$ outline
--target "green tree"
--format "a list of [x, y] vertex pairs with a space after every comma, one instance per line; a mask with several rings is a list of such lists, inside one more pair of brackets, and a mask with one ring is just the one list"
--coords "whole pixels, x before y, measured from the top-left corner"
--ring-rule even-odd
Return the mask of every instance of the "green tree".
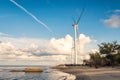
[[118, 53], [120, 50], [120, 45], [116, 42], [118, 41], [114, 41], [111, 43], [105, 43], [107, 42], [102, 43], [99, 45], [97, 46], [99, 46], [99, 50], [101, 54], [106, 54], [106, 58], [109, 59], [110, 63], [110, 64], [113, 68], [115, 60], [114, 59], [114, 53], [118, 54]]
[[120, 53], [116, 54], [114, 56], [115, 63], [116, 65], [120, 65]]
[[95, 66], [95, 68], [98, 68], [101, 64], [101, 57], [99, 53], [97, 52], [93, 53], [88, 54], [90, 55], [90, 62], [91, 66]]

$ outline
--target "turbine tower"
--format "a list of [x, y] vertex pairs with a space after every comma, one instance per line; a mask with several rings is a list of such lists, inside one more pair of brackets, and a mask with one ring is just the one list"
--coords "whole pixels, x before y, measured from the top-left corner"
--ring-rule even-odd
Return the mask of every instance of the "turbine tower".
[[78, 34], [78, 24], [84, 11], [84, 7], [83, 10], [81, 12], [79, 17], [77, 21], [74, 20], [74, 18], [73, 18], [74, 24], [72, 25], [74, 28], [74, 63], [75, 65], [78, 64], [77, 59], [77, 54], [78, 56], [77, 50], [78, 52], [77, 48], [77, 44], [78, 36], [77, 38]]

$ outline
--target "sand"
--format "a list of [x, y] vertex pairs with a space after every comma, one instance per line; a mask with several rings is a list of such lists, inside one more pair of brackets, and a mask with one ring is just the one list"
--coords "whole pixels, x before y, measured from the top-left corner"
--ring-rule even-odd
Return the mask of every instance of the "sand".
[[97, 68], [83, 67], [69, 67], [65, 69], [60, 69], [61, 71], [72, 74], [76, 76], [76, 80], [120, 80], [120, 68], [118, 67], [113, 68], [109, 67], [104, 67], [96, 69]]

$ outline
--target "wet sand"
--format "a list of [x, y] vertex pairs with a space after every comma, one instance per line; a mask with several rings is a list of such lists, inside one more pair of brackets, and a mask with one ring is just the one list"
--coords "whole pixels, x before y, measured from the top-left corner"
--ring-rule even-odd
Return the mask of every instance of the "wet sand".
[[97, 68], [83, 67], [69, 67], [65, 69], [61, 69], [59, 70], [67, 73], [72, 74], [76, 76], [76, 80], [120, 80], [120, 67], [110, 68], [112, 67], [104, 67], [96, 69]]

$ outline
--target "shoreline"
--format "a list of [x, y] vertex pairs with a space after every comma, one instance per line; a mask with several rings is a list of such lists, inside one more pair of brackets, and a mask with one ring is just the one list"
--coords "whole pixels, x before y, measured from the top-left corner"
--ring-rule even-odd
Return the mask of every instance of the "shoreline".
[[89, 78], [87, 75], [82, 74], [82, 73], [81, 69], [85, 69], [85, 67], [83, 67], [79, 66], [78, 68], [78, 66], [72, 67], [74, 66], [65, 68], [60, 69], [59, 67], [58, 71], [59, 70], [66, 73], [71, 74], [77, 77], [76, 78], [75, 80], [92, 80], [90, 79]]
[[[26, 79], [30, 80], [28, 79], [37, 80], [59, 80], [57, 79], [62, 80], [67, 79], [71, 80], [75, 80], [76, 77], [73, 75], [71, 75], [67, 73], [60, 71], [56, 69], [53, 69], [49, 68], [43, 69], [43, 71], [42, 72], [38, 72], [39, 69], [41, 70], [41, 68], [36, 68], [37, 67], [33, 68], [29, 67], [28, 68], [14, 67], [9, 67], [3, 68], [5, 67], [2, 68], [1, 66], [0, 79], [2, 80], [7, 79], [11, 80], [16, 79], [17, 80], [18, 79], [22, 80], [21, 79], [23, 80]], [[24, 71], [27, 70], [27, 72]]]
[[120, 68], [118, 67], [110, 68], [112, 67], [106, 67], [96, 68], [98, 69], [91, 67], [93, 68], [84, 66], [75, 67], [71, 66], [73, 67], [69, 67], [64, 69], [59, 69], [60, 71], [71, 74], [76, 76], [76, 79], [74, 80], [119, 80], [120, 78], [120, 74], [119, 76], [120, 72]]

